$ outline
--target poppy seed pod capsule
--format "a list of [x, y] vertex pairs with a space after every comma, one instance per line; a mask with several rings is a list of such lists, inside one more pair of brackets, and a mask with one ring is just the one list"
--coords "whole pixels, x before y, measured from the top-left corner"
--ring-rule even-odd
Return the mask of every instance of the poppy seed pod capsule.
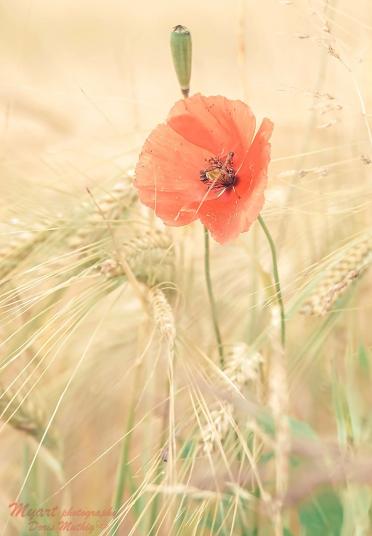
[[184, 97], [188, 97], [189, 93], [191, 73], [192, 49], [191, 35], [188, 29], [181, 25], [177, 25], [172, 29], [170, 42], [173, 61], [175, 69], [182, 93]]

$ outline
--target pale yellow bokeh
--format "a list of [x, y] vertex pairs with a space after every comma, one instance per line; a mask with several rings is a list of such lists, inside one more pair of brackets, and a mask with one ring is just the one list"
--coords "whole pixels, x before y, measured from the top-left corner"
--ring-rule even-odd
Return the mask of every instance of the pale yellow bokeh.
[[[181, 23], [191, 29], [193, 44], [192, 92], [243, 99], [251, 106], [259, 120], [269, 116], [275, 124], [265, 218], [278, 241], [281, 273], [287, 301], [295, 296], [313, 266], [371, 226], [372, 92], [372, 0], [135, 0], [1, 0], [0, 7], [0, 204], [1, 246], [11, 241], [11, 224], [22, 231], [91, 200], [85, 188], [101, 194], [120, 179], [126, 169], [133, 167], [149, 130], [163, 120], [180, 95], [169, 52], [169, 29]], [[110, 320], [89, 351], [89, 355], [61, 406], [57, 419], [68, 453], [64, 466], [66, 478], [75, 478], [69, 489], [74, 504], [94, 507], [110, 505], [118, 453], [112, 446], [121, 436], [133, 380], [127, 370], [148, 340], [150, 330], [134, 297], [126, 294], [106, 313]], [[252, 252], [262, 259], [259, 269], [272, 270], [268, 249], [257, 229], [223, 250], [215, 245], [213, 269], [223, 331], [230, 344], [238, 333], [244, 315], [263, 302], [259, 271]], [[184, 338], [206, 350], [213, 342], [213, 332], [205, 317], [208, 306], [203, 283], [201, 226], [175, 230], [174, 237], [179, 244], [185, 237], [185, 274], [179, 297], [187, 312], [178, 318]], [[74, 334], [40, 386], [41, 397], [55, 403], [100, 319], [101, 307]], [[319, 422], [319, 429], [327, 432], [330, 425], [306, 381], [323, 388], [311, 356], [304, 366], [293, 367], [290, 375], [293, 415]], [[150, 385], [142, 404], [153, 418], [140, 425], [133, 454], [134, 468], [141, 472], [142, 449], [151, 452], [162, 416], [151, 374], [160, 375], [162, 397], [165, 369], [153, 371], [151, 360], [142, 379]], [[7, 521], [7, 502], [20, 490], [20, 451], [13, 448], [19, 436], [8, 429], [7, 441], [2, 442], [0, 499], [2, 523]], [[356, 328], [368, 347], [370, 339], [370, 285], [367, 280], [355, 310], [354, 327], [347, 320], [333, 338], [330, 361], [354, 340], [345, 328]], [[289, 329], [293, 358], [313, 325], [295, 316]], [[182, 359], [187, 360], [189, 351], [182, 348]], [[246, 270], [233, 271], [240, 261]], [[94, 461], [108, 449], [101, 462]], [[195, 294], [187, 295], [189, 284]], [[128, 518], [125, 530], [133, 526]]]

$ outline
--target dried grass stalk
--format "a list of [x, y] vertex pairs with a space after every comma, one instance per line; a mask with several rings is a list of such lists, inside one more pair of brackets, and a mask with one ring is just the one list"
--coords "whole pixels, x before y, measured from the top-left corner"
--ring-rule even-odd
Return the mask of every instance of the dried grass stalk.
[[275, 494], [272, 498], [271, 503], [271, 507], [274, 524], [274, 533], [279, 536], [283, 534], [283, 518], [282, 520], [284, 500], [288, 488], [289, 472], [289, 457], [291, 445], [288, 416], [289, 402], [289, 392], [284, 348], [280, 342], [280, 311], [278, 307], [272, 307], [272, 317], [270, 334], [271, 350], [268, 383], [268, 404], [273, 416], [275, 427], [275, 444], [274, 448], [275, 458]]
[[290, 447], [290, 437], [287, 413], [289, 404], [288, 399], [288, 390], [286, 374], [286, 370], [284, 362], [284, 353], [281, 346], [278, 344], [274, 350], [270, 364], [269, 389], [269, 406], [272, 412], [274, 419], [276, 432], [275, 439], [277, 486], [277, 494], [281, 501], [287, 489], [288, 477], [288, 458]]

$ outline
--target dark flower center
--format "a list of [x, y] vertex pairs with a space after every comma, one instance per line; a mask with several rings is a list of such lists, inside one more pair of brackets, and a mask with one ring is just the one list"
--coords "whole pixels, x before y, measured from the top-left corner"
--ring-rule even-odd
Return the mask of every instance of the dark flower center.
[[211, 189], [224, 190], [222, 191], [233, 189], [237, 182], [238, 176], [237, 178], [233, 164], [234, 152], [229, 152], [224, 160], [220, 157], [213, 157], [208, 159], [209, 167], [200, 171], [200, 180]]

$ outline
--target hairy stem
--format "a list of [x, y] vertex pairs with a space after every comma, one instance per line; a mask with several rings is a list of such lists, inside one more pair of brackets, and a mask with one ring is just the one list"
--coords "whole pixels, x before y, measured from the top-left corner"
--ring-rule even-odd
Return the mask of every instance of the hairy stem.
[[269, 230], [264, 221], [261, 215], [259, 215], [258, 220], [264, 232], [269, 244], [271, 252], [273, 267], [273, 272], [275, 284], [276, 296], [280, 311], [281, 327], [281, 341], [283, 348], [285, 345], [285, 313], [281, 290], [278, 268], [277, 257], [275, 245]]
[[214, 297], [210, 273], [210, 263], [209, 240], [209, 234], [208, 229], [204, 226], [205, 262], [205, 272], [206, 282], [209, 300], [211, 309], [213, 326], [217, 342], [220, 362], [222, 368], [224, 364], [224, 357], [222, 341], [219, 327], [218, 322], [216, 307]]

